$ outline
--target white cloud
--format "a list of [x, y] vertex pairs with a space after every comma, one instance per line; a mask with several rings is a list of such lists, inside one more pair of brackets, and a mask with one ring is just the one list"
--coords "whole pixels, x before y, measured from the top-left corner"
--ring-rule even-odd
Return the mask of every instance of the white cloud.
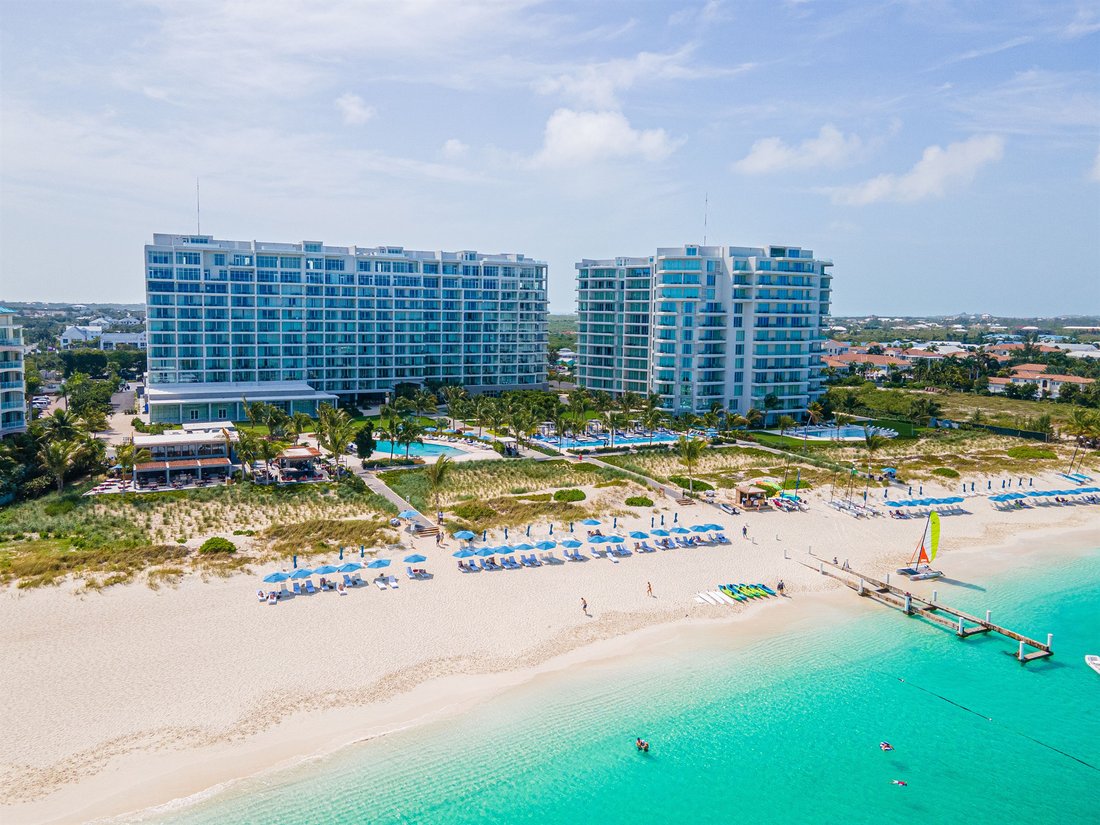
[[443, 144], [442, 153], [445, 158], [452, 160], [460, 159], [468, 155], [469, 146], [456, 138], [450, 138]]
[[597, 161], [635, 158], [651, 162], [665, 159], [683, 143], [683, 139], [673, 139], [663, 128], [640, 130], [633, 128], [625, 116], [616, 111], [578, 111], [562, 108], [555, 111], [548, 120], [545, 129], [543, 146], [532, 162], [534, 166], [556, 168], [593, 163]]
[[1077, 39], [1094, 33], [1100, 30], [1100, 19], [1098, 19], [1095, 12], [1083, 8], [1078, 10], [1074, 20], [1063, 28], [1061, 32], [1061, 36], [1066, 39]]
[[693, 66], [688, 62], [694, 50], [692, 46], [686, 46], [672, 53], [641, 52], [633, 57], [587, 64], [555, 77], [545, 78], [536, 84], [536, 89], [543, 94], [560, 94], [580, 106], [598, 109], [618, 108], [618, 94], [644, 82], [700, 79], [733, 75], [750, 70], [756, 64], [744, 63], [737, 66], [720, 68]]
[[364, 124], [376, 114], [376, 110], [370, 106], [359, 96], [350, 92], [342, 95], [333, 102], [340, 112], [346, 124], [355, 125]]
[[905, 174], [884, 174], [855, 185], [832, 189], [832, 202], [847, 205], [865, 205], [882, 201], [911, 202], [944, 195], [949, 187], [958, 187], [971, 182], [981, 168], [1003, 158], [1004, 139], [996, 135], [977, 135], [964, 141], [953, 143], [944, 148], [937, 145], [927, 147], [918, 162]]
[[1089, 173], [1089, 178], [1095, 182], [1100, 183], [1100, 149], [1098, 149], [1096, 157]]
[[854, 159], [864, 147], [863, 141], [855, 134], [845, 135], [831, 124], [825, 124], [816, 137], [804, 139], [797, 147], [789, 145], [779, 137], [768, 137], [755, 142], [746, 156], [733, 164], [734, 170], [744, 174], [761, 174], [789, 170], [841, 165]]
[[950, 65], [992, 55], [1030, 43], [1036, 39], [1032, 36], [1020, 36], [989, 46], [971, 50], [958, 54], [943, 61], [934, 68], [940, 68]]

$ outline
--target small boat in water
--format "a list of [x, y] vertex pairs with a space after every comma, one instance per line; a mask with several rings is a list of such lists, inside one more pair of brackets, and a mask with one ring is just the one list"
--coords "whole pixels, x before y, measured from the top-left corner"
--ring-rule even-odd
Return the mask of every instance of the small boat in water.
[[932, 568], [930, 563], [935, 559], [938, 549], [940, 526], [940, 518], [937, 512], [931, 511], [926, 522], [920, 541], [908, 566], [895, 570], [898, 574], [907, 576], [911, 580], [916, 581], [933, 579], [941, 577], [943, 573]]
[[1100, 656], [1096, 655], [1087, 655], [1084, 657], [1087, 665], [1096, 672], [1100, 674]]

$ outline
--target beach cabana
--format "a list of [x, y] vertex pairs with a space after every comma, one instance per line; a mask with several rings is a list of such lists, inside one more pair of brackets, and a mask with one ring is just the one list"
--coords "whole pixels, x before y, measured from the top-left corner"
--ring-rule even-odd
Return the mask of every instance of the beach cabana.
[[760, 508], [766, 505], [768, 495], [768, 491], [762, 487], [756, 484], [749, 484], [745, 485], [740, 485], [735, 488], [735, 501], [739, 506], [747, 508]]

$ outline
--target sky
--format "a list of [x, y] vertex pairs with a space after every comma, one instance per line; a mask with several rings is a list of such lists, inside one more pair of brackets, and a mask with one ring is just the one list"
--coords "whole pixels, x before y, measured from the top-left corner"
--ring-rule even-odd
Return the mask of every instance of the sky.
[[1100, 313], [1100, 2], [1043, 0], [982, 2], [793, 0], [666, 2], [495, 0], [97, 0], [4, 0], [0, 5], [0, 299], [143, 302], [143, 246], [154, 234], [196, 231], [196, 178], [201, 181], [201, 230], [218, 238], [521, 253], [549, 262], [551, 312], [575, 310], [574, 263], [582, 258], [652, 255], [657, 247], [694, 243], [799, 245], [833, 261], [834, 314], [913, 315], [969, 311], [1021, 316]]

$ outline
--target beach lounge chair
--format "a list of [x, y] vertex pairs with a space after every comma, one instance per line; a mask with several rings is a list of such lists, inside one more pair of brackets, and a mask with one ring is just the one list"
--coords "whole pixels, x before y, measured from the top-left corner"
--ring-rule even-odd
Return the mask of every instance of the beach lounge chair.
[[632, 555], [631, 551], [623, 545], [613, 547], [615, 554], [621, 557], [628, 557]]
[[292, 591], [294, 594], [299, 596], [303, 594], [303, 592], [299, 582], [295, 581], [292, 587]]
[[343, 576], [343, 582], [345, 586], [350, 587], [354, 586], [354, 582], [349, 575], [345, 573]]
[[411, 567], [412, 566], [407, 566], [407, 577], [410, 579], [415, 579], [420, 578]]
[[267, 601], [268, 596], [262, 589], [257, 591], [258, 601], [262, 603]]
[[318, 592], [313, 583], [311, 579], [305, 579], [305, 587], [306, 591], [310, 594], [314, 594]]
[[381, 578], [377, 578], [372, 581], [378, 589], [384, 591], [388, 589], [384, 582]]
[[396, 576], [390, 575], [383, 578], [390, 589], [398, 589], [398, 581]]
[[278, 596], [273, 592], [267, 597], [266, 601], [268, 605], [275, 605], [278, 601]]
[[480, 567], [481, 570], [488, 571], [495, 569], [487, 563], [485, 559], [480, 559], [473, 563]]

